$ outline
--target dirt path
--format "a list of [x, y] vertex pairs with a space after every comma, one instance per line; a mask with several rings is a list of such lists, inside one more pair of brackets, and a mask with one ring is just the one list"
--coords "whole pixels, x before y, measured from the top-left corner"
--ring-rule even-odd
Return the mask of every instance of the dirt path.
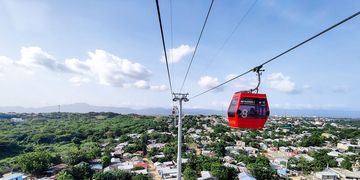
[[161, 177], [156, 169], [156, 168], [153, 163], [153, 162], [149, 160], [146, 158], [142, 159], [147, 163], [148, 167], [148, 171], [151, 177], [155, 180], [161, 180]]

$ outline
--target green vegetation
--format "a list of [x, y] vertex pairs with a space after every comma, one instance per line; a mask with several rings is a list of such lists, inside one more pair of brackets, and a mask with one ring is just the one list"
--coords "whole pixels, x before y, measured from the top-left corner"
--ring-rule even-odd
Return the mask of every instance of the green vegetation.
[[191, 169], [190, 166], [186, 166], [185, 171], [184, 169], [183, 175], [185, 180], [196, 180], [196, 174], [195, 170]]
[[256, 157], [255, 162], [253, 163], [249, 163], [247, 166], [247, 167], [253, 176], [257, 179], [278, 179], [278, 177], [275, 170], [271, 168], [269, 159], [268, 159], [264, 156], [261, 155], [261, 156]]
[[[141, 150], [146, 151], [146, 142], [149, 137], [144, 137], [139, 141], [134, 142], [126, 134], [135, 133], [142, 133], [149, 129], [153, 129], [157, 131], [168, 131], [166, 121], [162, 118], [158, 118], [151, 116], [122, 115], [111, 113], [89, 113], [85, 114], [71, 113], [50, 113], [46, 114], [23, 114], [17, 115], [25, 120], [24, 122], [14, 122], [4, 119], [0, 121], [0, 174], [13, 168], [19, 167], [22, 171], [36, 175], [40, 175], [50, 167], [57, 164], [64, 163], [70, 166], [66, 170], [58, 175], [60, 179], [89, 179], [94, 175], [90, 169], [89, 162], [93, 159], [100, 158], [104, 167], [110, 163], [109, 148], [103, 157], [101, 155], [100, 144], [109, 143], [110, 148], [115, 146], [114, 138], [119, 138], [119, 141], [128, 141], [136, 145], [127, 149], [130, 152]], [[160, 137], [165, 142], [172, 140], [161, 135], [152, 135]]]
[[[332, 167], [337, 167], [337, 162], [334, 157], [330, 156], [326, 153], [330, 152], [326, 150], [319, 150], [319, 151], [311, 153], [310, 155], [315, 159], [312, 161], [311, 162], [306, 160], [305, 158], [301, 157], [298, 159], [294, 158], [290, 158], [288, 163], [291, 170], [292, 169], [302, 171], [306, 174], [308, 174], [313, 171], [320, 171], [324, 170], [327, 166]], [[347, 162], [346, 165], [343, 166], [347, 166]], [[351, 162], [350, 165], [351, 167]]]
[[235, 179], [236, 175], [237, 175], [237, 171], [233, 168], [226, 167], [221, 164], [221, 160], [218, 158], [213, 158], [202, 156], [197, 156], [193, 154], [190, 154], [188, 158], [189, 158], [188, 162], [186, 165], [184, 172], [184, 178], [187, 179], [193, 179], [194, 175], [196, 174], [200, 174], [201, 171], [210, 171], [212, 175], [216, 177], [220, 180]]
[[[15, 115], [25, 120], [21, 122], [13, 122], [9, 119], [0, 119], [0, 173], [19, 170], [36, 176], [40, 176], [51, 167], [62, 163], [67, 164], [66, 168], [57, 174], [57, 179], [91, 179], [104, 180], [120, 179], [147, 180], [148, 176], [140, 175], [130, 172], [120, 171], [96, 172], [90, 169], [91, 165], [101, 163], [104, 168], [111, 164], [111, 153], [119, 143], [128, 142], [121, 150], [126, 153], [137, 153], [142, 154], [153, 162], [162, 162], [176, 160], [177, 150], [176, 135], [177, 129], [170, 125], [166, 117], [162, 117], [131, 115], [122, 115], [111, 113], [88, 113], [84, 114], [72, 113], [49, 113], [47, 114], [21, 114]], [[282, 165], [305, 174], [309, 174], [316, 171], [321, 171], [326, 167], [340, 167], [351, 170], [351, 165], [360, 160], [359, 154], [352, 146], [347, 151], [356, 153], [352, 155], [339, 155], [344, 159], [339, 166], [334, 157], [328, 155], [328, 151], [321, 147], [325, 145], [335, 146], [339, 142], [347, 139], [353, 144], [357, 144], [360, 137], [360, 131], [353, 128], [360, 127], [360, 122], [350, 122], [351, 126], [346, 122], [338, 121], [337, 124], [323, 123], [322, 128], [307, 120], [301, 121], [296, 125], [288, 125], [292, 121], [285, 123], [272, 123], [262, 130], [237, 130], [231, 129], [222, 122], [222, 118], [213, 116], [184, 116], [184, 136], [182, 149], [184, 158], [188, 158], [188, 162], [182, 168], [184, 179], [191, 180], [199, 176], [201, 171], [208, 171], [220, 180], [227, 179], [235, 179], [238, 171], [230, 166], [241, 162], [240, 166], [245, 166], [256, 179], [280, 179], [268, 160], [263, 154], [278, 150], [285, 152], [294, 152], [299, 150], [289, 146], [308, 147], [303, 153], [311, 156], [315, 160], [309, 161], [304, 158], [290, 158], [287, 164], [282, 161]], [[232, 146], [243, 146], [244, 142], [249, 147], [258, 148], [257, 152], [246, 152]], [[149, 140], [155, 140], [161, 145], [148, 151]], [[224, 166], [223, 156], [230, 156], [237, 161], [230, 159], [228, 162], [233, 164]], [[132, 171], [144, 169], [142, 167], [134, 167]], [[198, 155], [202, 149], [204, 154], [212, 157]], [[339, 126], [346, 126], [350, 128], [336, 128]], [[236, 145], [236, 141], [241, 141], [240, 145]], [[315, 150], [311, 146], [318, 146]]]
[[313, 146], [320, 146], [324, 143], [324, 139], [321, 137], [321, 133], [319, 132], [314, 132], [310, 135], [312, 136], [306, 137], [301, 141], [300, 146], [306, 147]]
[[352, 168], [352, 163], [348, 157], [346, 157], [341, 163], [341, 167], [345, 169], [351, 170]]
[[32, 153], [27, 153], [19, 156], [17, 160], [19, 163], [20, 168], [25, 172], [37, 175], [41, 174], [41, 173], [49, 168], [51, 163], [51, 157], [48, 153], [34, 152], [30, 152]]

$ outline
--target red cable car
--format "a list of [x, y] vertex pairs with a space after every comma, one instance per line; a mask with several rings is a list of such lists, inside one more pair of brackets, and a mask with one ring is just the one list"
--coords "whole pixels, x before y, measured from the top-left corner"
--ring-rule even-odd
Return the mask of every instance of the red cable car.
[[261, 94], [253, 93], [246, 91], [238, 92], [234, 94], [228, 109], [228, 118], [230, 127], [237, 128], [242, 128], [259, 129], [263, 128], [269, 116], [270, 112], [267, 100], [266, 94]]

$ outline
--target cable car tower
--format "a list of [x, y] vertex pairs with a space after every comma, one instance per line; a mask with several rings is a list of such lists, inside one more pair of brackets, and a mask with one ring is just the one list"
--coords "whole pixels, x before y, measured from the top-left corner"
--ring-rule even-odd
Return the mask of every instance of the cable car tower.
[[188, 93], [173, 93], [174, 98], [173, 99], [174, 102], [179, 101], [178, 121], [178, 142], [177, 159], [177, 179], [180, 180], [181, 180], [181, 169], [182, 162], [181, 158], [182, 140], [182, 103], [185, 102], [189, 101], [188, 97], [187, 99]]

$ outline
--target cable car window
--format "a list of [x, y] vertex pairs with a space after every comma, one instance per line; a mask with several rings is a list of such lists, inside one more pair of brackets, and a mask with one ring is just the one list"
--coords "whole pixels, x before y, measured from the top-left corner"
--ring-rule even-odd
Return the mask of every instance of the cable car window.
[[233, 98], [229, 106], [228, 111], [228, 116], [231, 117], [235, 117], [236, 109], [237, 111], [237, 106], [238, 98], [236, 97], [234, 98]]
[[243, 98], [240, 100], [239, 113], [239, 118], [266, 118], [267, 107], [265, 99], [253, 98]]

